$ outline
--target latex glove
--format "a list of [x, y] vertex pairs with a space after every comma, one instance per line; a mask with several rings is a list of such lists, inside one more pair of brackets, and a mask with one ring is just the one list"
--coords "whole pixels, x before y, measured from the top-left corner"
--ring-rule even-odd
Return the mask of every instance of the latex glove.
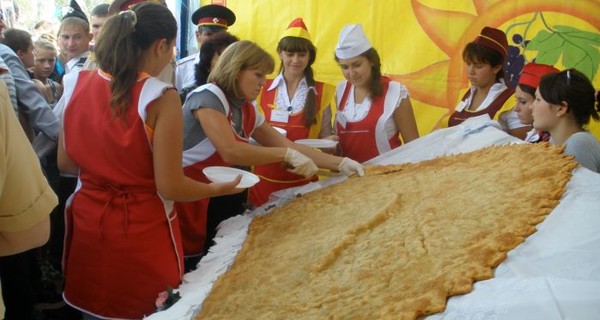
[[358, 162], [346, 157], [345, 156], [338, 167], [338, 170], [343, 174], [347, 176], [349, 176], [355, 173], [362, 177], [363, 175], [364, 177], [364, 171], [363, 166], [359, 163]]
[[318, 169], [316, 165], [312, 160], [296, 150], [291, 148], [287, 148], [285, 156], [285, 161], [289, 166], [288, 171], [301, 175], [307, 178], [314, 176], [317, 173]]

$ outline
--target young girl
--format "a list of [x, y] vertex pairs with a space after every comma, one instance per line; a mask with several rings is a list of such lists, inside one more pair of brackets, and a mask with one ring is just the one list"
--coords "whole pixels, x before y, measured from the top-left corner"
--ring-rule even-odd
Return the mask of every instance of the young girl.
[[[303, 145], [296, 144], [283, 136], [270, 126], [252, 104], [264, 86], [266, 75], [274, 70], [274, 59], [264, 50], [250, 41], [239, 41], [229, 46], [223, 53], [208, 78], [209, 83], [198, 88], [189, 94], [183, 108], [184, 116], [184, 168], [186, 175], [203, 182], [207, 180], [201, 170], [209, 165], [236, 166], [248, 169], [249, 166], [273, 163], [284, 166], [290, 171], [308, 179], [315, 175], [318, 167], [333, 170], [338, 170], [347, 175], [356, 173], [363, 175], [363, 167], [354, 160], [334, 156]], [[178, 212], [182, 213], [181, 226], [184, 233], [184, 248], [187, 256], [202, 255], [205, 242], [208, 247], [220, 221], [243, 212], [247, 195], [221, 197], [178, 205]], [[253, 145], [248, 142], [251, 136], [261, 145]]]
[[33, 43], [34, 47], [34, 52], [35, 58], [33, 71], [34, 79], [38, 81], [36, 85], [45, 97], [50, 106], [54, 106], [61, 96], [63, 88], [61, 84], [49, 78], [55, 67], [57, 56], [57, 51], [54, 45], [50, 41], [43, 39], [38, 39]]
[[106, 318], [139, 319], [155, 311], [154, 303], [158, 294], [168, 288], [178, 286], [183, 272], [181, 242], [177, 213], [173, 209], [173, 201], [192, 201], [211, 196], [243, 191], [234, 187], [240, 182], [240, 177], [231, 182], [210, 185], [194, 181], [184, 176], [182, 169], [182, 124], [181, 107], [177, 93], [171, 86], [155, 78], [171, 60], [177, 29], [176, 21], [168, 9], [160, 5], [147, 2], [135, 5], [131, 9], [110, 18], [106, 23], [95, 47], [100, 70], [68, 74], [64, 79], [65, 93], [60, 102], [65, 104], [62, 130], [58, 153], [59, 169], [79, 176], [79, 181], [66, 213], [66, 242], [64, 258], [65, 285], [64, 294], [65, 301], [84, 312], [87, 319]]
[[535, 92], [542, 77], [546, 74], [559, 72], [560, 71], [552, 66], [543, 64], [529, 63], [523, 67], [514, 95], [516, 102], [513, 110], [517, 115], [521, 123], [530, 127], [531, 129], [527, 134], [524, 140], [533, 143], [548, 141], [550, 137], [549, 133], [532, 128], [533, 120], [532, 113], [530, 106], [533, 102], [535, 98]]
[[[300, 17], [291, 22], [278, 43], [277, 51], [281, 60], [280, 73], [274, 80], [267, 80], [256, 102], [269, 124], [286, 130], [288, 139], [293, 141], [309, 138], [325, 138], [332, 135], [332, 128], [330, 120], [323, 122], [323, 114], [326, 110], [331, 115], [331, 105], [334, 95], [334, 86], [320, 82], [315, 81], [312, 66], [316, 58], [316, 49], [312, 42], [306, 26]], [[288, 171], [281, 167], [279, 163], [254, 166], [254, 172], [261, 177], [261, 181], [250, 189], [250, 200], [254, 206], [259, 206], [265, 203], [271, 193], [283, 189], [303, 185], [317, 178], [308, 179]]]
[[361, 24], [344, 26], [335, 50], [335, 58], [339, 65], [346, 80], [337, 85], [336, 99], [339, 111], [336, 117], [336, 127], [342, 154], [361, 162], [365, 161], [419, 137], [416, 123], [408, 92], [405, 86], [381, 75], [381, 65], [380, 58], [377, 52], [372, 46], [363, 31]]
[[549, 132], [551, 136], [551, 143], [565, 146], [565, 154], [573, 155], [581, 165], [595, 172], [600, 172], [600, 144], [597, 139], [584, 129], [593, 117], [596, 121], [600, 119], [600, 109], [599, 96], [595, 91], [589, 79], [582, 73], [574, 69], [568, 69], [561, 72], [548, 74], [543, 77], [535, 94], [535, 100], [530, 106], [533, 117], [533, 125], [535, 129]]
[[[526, 125], [521, 124], [516, 115], [511, 109], [513, 105], [509, 98], [513, 95], [514, 91], [504, 84], [504, 76], [503, 65], [508, 53], [508, 42], [503, 31], [486, 26], [477, 37], [463, 49], [463, 59], [466, 64], [466, 71], [472, 87], [465, 93], [456, 107], [454, 112], [443, 117], [439, 123], [440, 127], [449, 127], [458, 125], [468, 118], [479, 116], [486, 114], [492, 119], [499, 120], [503, 128], [510, 134], [523, 139], [529, 129]], [[502, 120], [498, 118], [503, 114]]]

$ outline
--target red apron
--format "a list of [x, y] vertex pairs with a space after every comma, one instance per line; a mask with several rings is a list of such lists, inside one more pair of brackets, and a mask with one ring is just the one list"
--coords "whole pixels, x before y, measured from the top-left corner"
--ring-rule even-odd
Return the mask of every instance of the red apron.
[[[381, 77], [383, 88], [383, 95], [376, 97], [372, 100], [370, 110], [365, 118], [357, 122], [347, 122], [344, 128], [339, 121], [336, 121], [337, 130], [341, 149], [343, 156], [348, 157], [361, 163], [379, 155], [380, 153], [377, 147], [375, 128], [377, 124], [384, 112], [384, 105], [391, 79], [386, 77]], [[338, 106], [339, 112], [343, 111], [352, 85], [347, 82]], [[390, 147], [393, 149], [401, 145], [398, 131], [389, 140]]]
[[[259, 206], [267, 202], [271, 193], [284, 189], [304, 185], [310, 182], [319, 180], [317, 176], [308, 179], [301, 175], [292, 173], [282, 168], [280, 162], [254, 166], [254, 173], [258, 175], [261, 180], [254, 186], [250, 190], [250, 200], [255, 207]], [[274, 80], [268, 80], [261, 91], [260, 107], [264, 113], [266, 119], [271, 126], [283, 128], [287, 131], [286, 137], [292, 141], [309, 138], [318, 138], [318, 136], [310, 136], [310, 128], [305, 127], [305, 115], [303, 111], [295, 114], [290, 114], [287, 123], [279, 122], [271, 120], [271, 114], [274, 108], [275, 97], [278, 89], [272, 90], [268, 90]], [[324, 84], [316, 81], [315, 86], [317, 93], [316, 107], [317, 106], [316, 114], [320, 116], [324, 107], [330, 102], [322, 99], [324, 95], [323, 92]]]
[[[183, 249], [185, 256], [194, 256], [202, 254], [205, 245], [206, 237], [207, 211], [210, 198], [197, 201], [182, 203], [176, 202], [175, 206], [178, 213], [183, 243]], [[232, 166], [223, 160], [211, 143], [206, 144], [206, 140], [198, 144], [197, 146], [184, 151], [184, 158], [193, 158], [198, 159], [193, 162], [184, 164], [184, 171], [185, 175], [195, 180], [208, 183], [209, 181], [201, 170], [209, 166]], [[242, 107], [242, 129], [244, 133], [244, 137], [239, 136], [234, 128], [232, 127], [236, 140], [248, 143], [248, 137], [250, 137], [254, 129], [256, 118], [255, 110], [251, 103], [245, 103]], [[231, 122], [232, 113], [223, 93], [216, 85], [211, 84], [197, 88], [195, 92], [204, 90], [208, 87], [212, 91], [217, 90], [221, 94], [217, 94], [226, 109], [227, 115], [227, 119]], [[195, 148], [201, 145], [205, 147], [213, 148], [209, 151], [201, 148]], [[204, 156], [195, 156], [195, 154], [204, 154], [208, 153]]]
[[157, 193], [155, 183], [151, 139], [146, 132], [145, 121], [146, 107], [170, 86], [150, 77], [139, 79], [131, 91], [131, 99], [124, 119], [113, 117], [110, 107], [110, 80], [93, 71], [82, 71], [66, 77], [65, 84], [76, 84], [73, 92], [66, 92], [66, 107], [64, 115], [64, 139], [66, 152], [80, 167], [78, 187], [70, 199], [66, 212], [66, 233], [64, 261], [65, 284], [64, 299], [72, 306], [98, 316], [110, 318], [139, 319], [154, 312], [156, 297], [169, 286], [175, 287], [179, 285], [183, 268], [182, 264], [181, 241], [176, 212], [172, 208], [172, 202], [163, 200]]

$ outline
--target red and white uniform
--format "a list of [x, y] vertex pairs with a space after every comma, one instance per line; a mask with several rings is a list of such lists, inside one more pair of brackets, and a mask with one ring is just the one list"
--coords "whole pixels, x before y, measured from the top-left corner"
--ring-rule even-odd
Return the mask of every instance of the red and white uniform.
[[[206, 226], [208, 205], [210, 199], [206, 198], [195, 202], [176, 203], [176, 209], [179, 215], [181, 232], [182, 233], [184, 252], [186, 256], [192, 256], [201, 254], [203, 250], [206, 239]], [[195, 180], [207, 183], [210, 182], [201, 170], [209, 166], [232, 166], [223, 160], [210, 140], [207, 138], [201, 141], [193, 147], [183, 152], [183, 165], [185, 175]], [[256, 110], [251, 103], [247, 102], [242, 107], [242, 128], [244, 136], [238, 134], [232, 124], [232, 131], [237, 141], [248, 143], [248, 137], [250, 137], [255, 128], [261, 124], [256, 115]], [[199, 92], [205, 90], [209, 90], [217, 96], [224, 107], [228, 120], [232, 122], [232, 112], [227, 98], [222, 90], [214, 84], [206, 84], [195, 89], [193, 92]]]
[[383, 88], [383, 95], [376, 97], [372, 100], [366, 97], [361, 104], [354, 103], [354, 88], [347, 80], [338, 84], [336, 95], [339, 110], [336, 117], [336, 128], [343, 157], [348, 157], [359, 162], [363, 162], [402, 145], [399, 136], [399, 130], [396, 126], [393, 117], [394, 112], [400, 104], [401, 100], [407, 98], [408, 92], [405, 86], [386, 77], [381, 77]]
[[166, 201], [157, 193], [154, 174], [152, 142], [152, 130], [145, 125], [147, 108], [171, 86], [147, 75], [142, 75], [130, 91], [131, 99], [123, 118], [114, 116], [110, 107], [110, 77], [98, 71], [82, 71], [65, 76], [64, 115], [64, 146], [68, 155], [80, 168], [78, 186], [67, 205], [65, 251], [63, 263], [66, 281], [64, 295], [65, 301], [74, 307], [102, 318], [138, 319], [155, 311], [155, 300], [160, 292], [179, 285], [182, 273], [182, 251], [178, 220], [171, 201]]
[[476, 87], [471, 87], [464, 95], [456, 107], [455, 111], [451, 114], [446, 122], [448, 127], [456, 126], [469, 118], [488, 114], [491, 119], [498, 120], [502, 112], [511, 110], [515, 102], [508, 100], [515, 92], [502, 83], [494, 83], [491, 88], [485, 99], [476, 110], [468, 110], [468, 108], [471, 104], [472, 98], [476, 90]]
[[[287, 131], [286, 137], [292, 141], [309, 138], [318, 138], [322, 126], [323, 112], [333, 99], [334, 89], [332, 85], [316, 82], [314, 88], [307, 85], [306, 78], [302, 80], [291, 101], [287, 96], [287, 90], [283, 76], [281, 74], [273, 80], [267, 80], [256, 103], [264, 114], [265, 118], [271, 126], [282, 128]], [[261, 177], [261, 181], [250, 189], [250, 200], [254, 206], [259, 206], [267, 202], [270, 194], [279, 190], [299, 186], [318, 180], [317, 176], [308, 179], [303, 176], [289, 172], [281, 167], [281, 162], [254, 166], [254, 173]], [[305, 127], [305, 118], [304, 107], [307, 95], [312, 90], [316, 90], [316, 123], [309, 128]]]

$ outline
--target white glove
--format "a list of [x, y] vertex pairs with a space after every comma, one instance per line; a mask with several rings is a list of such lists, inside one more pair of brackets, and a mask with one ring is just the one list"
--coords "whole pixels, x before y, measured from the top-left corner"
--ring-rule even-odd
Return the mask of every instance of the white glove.
[[286, 170], [297, 174], [302, 175], [307, 178], [314, 176], [317, 173], [318, 169], [316, 165], [312, 160], [301, 153], [291, 148], [287, 148], [285, 156], [285, 162], [291, 167]]
[[338, 170], [343, 174], [347, 176], [349, 176], [355, 173], [357, 173], [360, 177], [364, 176], [364, 170], [361, 164], [349, 158], [346, 157], [345, 156], [338, 167]]

